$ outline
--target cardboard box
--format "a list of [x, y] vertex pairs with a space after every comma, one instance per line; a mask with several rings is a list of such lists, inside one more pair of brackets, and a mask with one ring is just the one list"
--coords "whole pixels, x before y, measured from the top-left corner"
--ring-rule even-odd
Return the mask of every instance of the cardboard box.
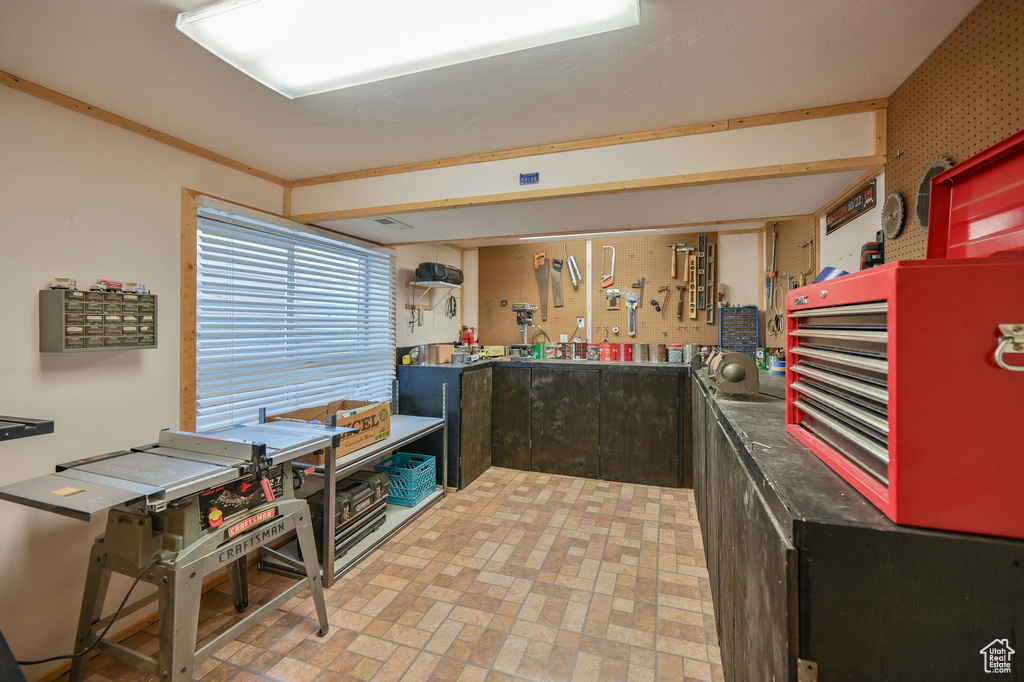
[[[342, 435], [340, 444], [336, 451], [337, 456], [345, 455], [390, 436], [390, 423], [391, 407], [390, 402], [382, 403], [352, 400], [333, 401], [322, 407], [303, 408], [267, 417], [267, 421], [293, 421], [324, 424], [329, 414], [337, 414], [337, 426], [357, 429], [357, 431]], [[296, 461], [321, 465], [325, 464], [325, 454], [321, 451], [298, 457]]]
[[454, 344], [437, 344], [434, 346], [435, 352], [435, 362], [438, 364], [448, 364], [452, 363], [452, 358], [455, 348]]

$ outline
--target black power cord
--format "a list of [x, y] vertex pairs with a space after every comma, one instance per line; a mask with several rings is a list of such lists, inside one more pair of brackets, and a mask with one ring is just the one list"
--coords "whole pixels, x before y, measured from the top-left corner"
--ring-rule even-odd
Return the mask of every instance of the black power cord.
[[134, 581], [106, 627], [103, 631], [89, 647], [82, 651], [77, 653], [66, 655], [60, 655], [42, 659], [34, 660], [16, 660], [16, 664], [24, 666], [41, 664], [60, 660], [77, 658], [85, 655], [92, 651], [103, 639], [116, 621], [131, 595], [145, 573], [158, 562], [159, 557], [155, 557], [152, 561], [144, 567], [140, 573], [135, 577]]

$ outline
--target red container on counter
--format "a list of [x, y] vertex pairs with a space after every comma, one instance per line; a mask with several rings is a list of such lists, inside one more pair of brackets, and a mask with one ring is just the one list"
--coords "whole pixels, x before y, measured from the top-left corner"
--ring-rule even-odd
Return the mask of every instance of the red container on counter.
[[600, 361], [605, 362], [611, 361], [614, 359], [613, 344], [609, 343], [600, 343]]

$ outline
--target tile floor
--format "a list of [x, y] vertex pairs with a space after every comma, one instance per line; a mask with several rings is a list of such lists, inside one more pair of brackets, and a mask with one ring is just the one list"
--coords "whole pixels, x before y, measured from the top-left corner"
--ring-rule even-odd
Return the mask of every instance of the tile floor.
[[[492, 468], [468, 488], [443, 500], [340, 580], [326, 595], [331, 630], [320, 639], [312, 599], [299, 596], [197, 667], [197, 677], [205, 681], [274, 679], [289, 682], [349, 680], [673, 680], [723, 681], [708, 579], [691, 490], [641, 486]], [[205, 594], [199, 634], [201, 644], [236, 619], [226, 583]], [[90, 682], [140, 680], [142, 674], [103, 655], [90, 662]], [[251, 572], [250, 597], [256, 603], [285, 583], [286, 578]], [[155, 626], [128, 639], [127, 644], [152, 655], [156, 650]]]

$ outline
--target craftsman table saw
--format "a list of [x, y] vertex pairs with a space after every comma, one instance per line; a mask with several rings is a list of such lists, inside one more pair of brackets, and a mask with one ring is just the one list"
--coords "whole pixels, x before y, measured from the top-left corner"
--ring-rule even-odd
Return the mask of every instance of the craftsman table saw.
[[[85, 521], [107, 510], [107, 529], [93, 543], [75, 644], [76, 654], [93, 645], [119, 661], [165, 680], [191, 680], [197, 665], [307, 587], [312, 591], [322, 635], [327, 632], [328, 624], [308, 505], [294, 496], [292, 459], [321, 449], [333, 460], [341, 435], [352, 429], [286, 422], [231, 427], [207, 434], [164, 430], [156, 443], [57, 465], [56, 472], [0, 488], [0, 498]], [[196, 642], [203, 578], [226, 568], [237, 612], [248, 610], [247, 555], [261, 548], [275, 554], [268, 546], [294, 529], [306, 563], [279, 555], [307, 577], [251, 612], [197, 651]], [[123, 617], [155, 601], [159, 604], [160, 648], [156, 659], [103, 638], [114, 618]], [[100, 616], [112, 572], [155, 585], [156, 592], [107, 617]], [[86, 655], [74, 657], [70, 680], [81, 680], [85, 673]]]

